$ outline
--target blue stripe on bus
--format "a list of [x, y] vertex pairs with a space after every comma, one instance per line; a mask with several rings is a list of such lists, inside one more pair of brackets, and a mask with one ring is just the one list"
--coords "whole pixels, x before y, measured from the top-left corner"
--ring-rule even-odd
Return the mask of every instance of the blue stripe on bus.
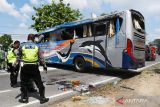
[[119, 43], [119, 33], [118, 35], [120, 28], [120, 22], [118, 17], [117, 16], [116, 23], [116, 32], [115, 41], [115, 45], [118, 45]]
[[[88, 58], [88, 59], [92, 60], [93, 56], [92, 58], [92, 55], [85, 54], [81, 53], [71, 53], [69, 60], [61, 64], [63, 64], [72, 65], [73, 63], [73, 59], [78, 55], [80, 55], [84, 57], [84, 58]], [[61, 61], [58, 57], [57, 55], [53, 55], [45, 59], [47, 63], [54, 63], [52, 62], [57, 63], [61, 63]], [[105, 62], [100, 59], [96, 57], [93, 58], [96, 60], [94, 60], [100, 67], [101, 68], [105, 68]], [[91, 66], [91, 64], [89, 63], [86, 65]]]

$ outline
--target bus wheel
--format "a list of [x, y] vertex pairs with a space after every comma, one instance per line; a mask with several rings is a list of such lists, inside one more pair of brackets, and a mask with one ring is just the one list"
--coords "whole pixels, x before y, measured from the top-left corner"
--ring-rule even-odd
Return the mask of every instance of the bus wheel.
[[84, 72], [85, 68], [85, 62], [84, 58], [80, 57], [77, 57], [74, 61], [74, 66], [76, 71], [79, 72]]

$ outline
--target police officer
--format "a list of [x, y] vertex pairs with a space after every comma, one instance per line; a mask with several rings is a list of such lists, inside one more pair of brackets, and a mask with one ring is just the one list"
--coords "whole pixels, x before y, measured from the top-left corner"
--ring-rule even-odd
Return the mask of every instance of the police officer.
[[16, 54], [14, 52], [15, 48], [14, 45], [15, 44], [17, 43], [17, 45], [20, 45], [20, 42], [19, 41], [15, 41], [14, 44], [11, 45], [12, 46], [8, 49], [7, 58], [8, 71], [10, 72], [10, 80], [11, 84], [10, 82], [11, 87], [14, 87], [12, 88], [17, 87], [17, 78], [19, 69], [19, 65], [18, 64], [14, 67], [13, 65], [15, 61], [16, 63]]
[[42, 81], [39, 69], [38, 68], [38, 64], [39, 60], [40, 62], [43, 66], [44, 70], [48, 70], [47, 69], [46, 65], [43, 59], [40, 54], [39, 48], [34, 42], [35, 37], [34, 36], [33, 34], [29, 34], [28, 37], [28, 42], [25, 43], [21, 46], [20, 51], [20, 56], [22, 57], [20, 57], [22, 61], [21, 64], [21, 78], [20, 76], [21, 82], [21, 99], [19, 101], [22, 103], [28, 103], [27, 87], [27, 83], [30, 79], [34, 79], [33, 80], [36, 84], [39, 90], [40, 98], [40, 102], [41, 104], [49, 101], [49, 98], [46, 98], [45, 95], [45, 88]]

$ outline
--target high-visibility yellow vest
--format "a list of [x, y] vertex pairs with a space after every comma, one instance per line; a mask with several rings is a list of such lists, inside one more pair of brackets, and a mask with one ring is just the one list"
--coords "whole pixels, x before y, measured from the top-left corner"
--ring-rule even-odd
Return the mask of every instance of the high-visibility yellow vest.
[[10, 49], [9, 51], [8, 49], [7, 56], [8, 63], [12, 63], [16, 61], [16, 56], [13, 52], [13, 49]]
[[22, 58], [21, 59], [25, 62], [32, 63], [33, 62], [37, 62], [38, 60], [38, 46], [33, 43], [32, 43], [27, 44], [26, 42], [26, 44], [22, 46]]

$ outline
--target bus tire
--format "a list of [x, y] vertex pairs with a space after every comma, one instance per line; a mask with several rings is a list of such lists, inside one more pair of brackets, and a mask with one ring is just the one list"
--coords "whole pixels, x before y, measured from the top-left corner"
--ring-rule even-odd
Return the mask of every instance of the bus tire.
[[77, 72], [84, 72], [86, 63], [83, 57], [78, 56], [78, 57], [75, 58], [74, 63], [74, 67]]

